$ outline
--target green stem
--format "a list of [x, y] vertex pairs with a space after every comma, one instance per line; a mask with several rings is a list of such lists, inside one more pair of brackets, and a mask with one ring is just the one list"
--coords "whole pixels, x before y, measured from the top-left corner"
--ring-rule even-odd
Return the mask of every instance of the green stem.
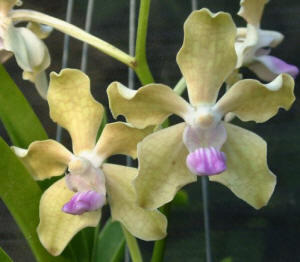
[[[168, 238], [164, 238], [164, 239], [156, 241], [154, 247], [152, 255], [151, 262], [162, 262], [164, 257], [165, 252], [166, 240]], [[161, 206], [160, 210], [166, 217], [168, 220], [171, 208], [171, 203], [172, 202], [168, 203], [162, 207]]]
[[101, 217], [99, 221], [99, 222], [94, 231], [94, 236], [93, 245], [91, 257], [91, 261], [95, 261], [95, 258], [97, 249], [96, 245], [97, 243], [97, 239], [99, 234], [101, 223]]
[[137, 35], [135, 55], [136, 59], [136, 63], [134, 68], [137, 75], [143, 85], [150, 84], [148, 83], [153, 83], [154, 81], [153, 77], [148, 65], [146, 54], [146, 43], [147, 35], [148, 21], [150, 8], [151, 0], [141, 0], [140, 3], [139, 15], [138, 22]]
[[73, 25], [57, 18], [35, 11], [22, 9], [17, 9], [19, 10], [14, 10], [10, 12], [10, 16], [13, 21], [31, 21], [39, 23], [48, 25], [60, 31], [86, 43], [96, 48], [106, 54], [131, 67], [135, 69], [136, 62], [134, 57], [129, 55], [112, 45], [96, 37]]
[[122, 228], [126, 241], [126, 243], [127, 245], [131, 256], [132, 262], [143, 262], [143, 259], [139, 248], [138, 243], [135, 237], [132, 236], [122, 224]]
[[174, 88], [173, 91], [179, 95], [181, 96], [182, 94], [185, 90], [187, 86], [184, 77], [182, 77], [178, 82]]

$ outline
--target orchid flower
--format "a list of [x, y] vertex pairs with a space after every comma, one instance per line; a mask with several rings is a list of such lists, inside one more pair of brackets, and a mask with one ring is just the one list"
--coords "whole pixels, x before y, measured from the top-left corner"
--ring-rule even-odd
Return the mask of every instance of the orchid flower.
[[54, 140], [50, 140], [33, 142], [27, 150], [13, 147], [14, 151], [36, 180], [41, 180], [63, 174], [67, 167], [68, 171], [66, 176], [60, 179], [47, 189], [42, 196], [40, 203], [40, 221], [37, 231], [41, 242], [52, 255], [59, 255], [74, 235], [84, 227], [95, 226], [99, 223], [102, 207], [105, 203], [107, 194], [111, 210], [112, 219], [119, 221], [135, 236], [144, 240], [155, 240], [163, 238], [166, 233], [166, 217], [157, 210], [151, 211], [144, 210], [136, 204], [136, 197], [132, 182], [137, 175], [137, 169], [123, 166], [104, 163], [105, 159], [114, 154], [124, 154], [136, 158], [136, 144], [154, 129], [150, 127], [143, 129], [136, 129], [125, 123], [119, 122], [106, 125], [97, 143], [95, 144], [96, 137], [103, 115], [103, 106], [94, 100], [90, 92], [89, 79], [85, 74], [78, 70], [70, 69], [64, 69], [59, 74], [51, 73], [49, 90], [47, 99], [49, 104], [51, 118], [70, 132], [74, 154]]
[[276, 57], [269, 55], [271, 48], [273, 48], [280, 44], [284, 37], [280, 32], [267, 30], [262, 30], [260, 27], [260, 21], [263, 13], [264, 7], [268, 0], [241, 0], [241, 7], [238, 14], [247, 21], [247, 28], [238, 28], [236, 43], [235, 45], [238, 58], [236, 69], [242, 66], [246, 66], [256, 74], [260, 79], [267, 81], [272, 81], [275, 77], [281, 73], [287, 73], [293, 76], [294, 78], [298, 75], [299, 71], [297, 67], [289, 64]]
[[45, 70], [50, 64], [50, 57], [48, 49], [42, 40], [50, 31], [48, 27], [42, 26], [40, 27], [46, 30], [43, 34], [36, 35], [37, 29], [36, 25], [28, 28], [24, 27], [15, 27], [10, 15], [11, 9], [16, 5], [21, 6], [22, 2], [18, 0], [0, 0], [0, 59], [3, 64], [11, 55], [13, 53], [19, 66], [23, 71], [23, 79], [29, 80], [35, 84], [37, 90], [42, 97], [46, 100], [48, 82]]
[[222, 117], [228, 112], [232, 112], [242, 120], [249, 121], [264, 122], [276, 114], [279, 108], [289, 109], [295, 98], [293, 92], [294, 83], [293, 78], [286, 74], [282, 74], [269, 84], [263, 84], [256, 80], [249, 79], [238, 81], [216, 102], [219, 90], [222, 84], [235, 67], [237, 59], [234, 45], [236, 34], [236, 28], [230, 15], [222, 12], [215, 14], [206, 9], [194, 12], [189, 16], [184, 26], [184, 43], [177, 56], [177, 62], [186, 81], [190, 104], [178, 95], [170, 88], [161, 84], [149, 84], [135, 91], [129, 89], [117, 82], [112, 83], [107, 90], [111, 109], [113, 116], [124, 115], [128, 122], [139, 128], [161, 123], [172, 114], [180, 116], [184, 122], [158, 131], [146, 137], [138, 146], [139, 174], [134, 183], [137, 191], [138, 203], [148, 209], [154, 209], [172, 200], [176, 192], [184, 185], [196, 181], [197, 176], [207, 175], [213, 181], [221, 183], [228, 187], [232, 192], [255, 208], [260, 208], [267, 203], [274, 189], [276, 178], [268, 168], [266, 142], [256, 134], [231, 124], [222, 121]]

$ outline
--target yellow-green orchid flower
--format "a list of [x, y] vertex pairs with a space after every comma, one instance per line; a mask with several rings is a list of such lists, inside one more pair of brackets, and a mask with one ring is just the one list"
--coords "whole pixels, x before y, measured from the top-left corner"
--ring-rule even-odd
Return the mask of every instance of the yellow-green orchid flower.
[[[39, 37], [41, 34], [37, 35], [33, 32], [37, 32], [37, 26], [28, 28], [24, 27], [15, 27], [10, 15], [10, 10], [16, 5], [20, 5], [22, 1], [16, 0], [0, 0], [0, 59], [3, 64], [11, 55], [13, 52], [17, 63], [23, 71], [23, 77], [25, 80], [29, 80], [35, 84], [37, 90], [42, 97], [46, 100], [48, 82], [45, 70], [50, 64], [50, 57], [48, 49], [44, 43]], [[50, 30], [46, 30], [46, 34]]]
[[246, 66], [256, 74], [260, 79], [267, 81], [272, 81], [275, 77], [281, 73], [288, 73], [295, 78], [299, 72], [298, 68], [296, 66], [288, 64], [279, 58], [269, 55], [271, 48], [273, 48], [280, 44], [284, 37], [280, 32], [267, 30], [262, 30], [260, 27], [260, 21], [263, 13], [264, 7], [268, 0], [241, 0], [241, 7], [238, 14], [247, 21], [247, 28], [238, 28], [238, 32], [236, 42], [236, 49], [238, 57], [237, 67]]
[[89, 79], [85, 74], [78, 70], [66, 69], [59, 74], [51, 73], [48, 97], [51, 119], [69, 131], [72, 139], [73, 154], [58, 142], [51, 140], [33, 142], [27, 150], [13, 147], [15, 152], [36, 180], [41, 180], [55, 176], [60, 176], [68, 167], [68, 174], [56, 182], [45, 191], [40, 202], [40, 223], [37, 230], [41, 242], [52, 255], [59, 255], [74, 235], [84, 227], [97, 225], [101, 215], [101, 207], [106, 203], [106, 193], [110, 205], [112, 218], [119, 221], [135, 236], [144, 240], [155, 240], [163, 238], [166, 234], [166, 226], [167, 222], [165, 216], [156, 210], [152, 211], [144, 210], [136, 204], [136, 196], [132, 182], [137, 175], [137, 169], [123, 166], [104, 163], [105, 159], [114, 154], [124, 154], [136, 158], [136, 144], [154, 129], [153, 128], [137, 129], [125, 123], [119, 122], [106, 125], [97, 143], [95, 143], [97, 132], [99, 128], [103, 114], [103, 108], [101, 104], [94, 100], [90, 92]]
[[294, 83], [293, 78], [286, 74], [279, 75], [274, 81], [268, 84], [263, 84], [256, 80], [249, 79], [238, 81], [216, 102], [219, 90], [223, 82], [234, 69], [237, 59], [234, 46], [236, 34], [236, 28], [229, 14], [223, 13], [212, 14], [208, 9], [193, 12], [184, 24], [184, 43], [177, 56], [177, 61], [183, 75], [186, 80], [190, 104], [180, 97], [169, 87], [159, 84], [149, 84], [136, 91], [131, 90], [116, 82], [112, 83], [108, 89], [110, 108], [114, 117], [121, 114], [125, 116], [127, 121], [140, 128], [154, 124], [161, 124], [170, 114], [175, 114], [183, 118], [184, 122], [151, 134], [138, 144], [139, 174], [135, 181], [139, 205], [149, 209], [154, 209], [172, 200], [176, 192], [184, 185], [196, 181], [196, 175], [211, 175], [210, 180], [219, 182], [225, 185], [237, 196], [256, 208], [260, 208], [267, 203], [274, 189], [276, 178], [268, 168], [266, 142], [254, 133], [221, 120], [226, 113], [231, 112], [244, 121], [264, 122], [276, 114], [279, 108], [289, 109], [295, 98], [293, 94]]

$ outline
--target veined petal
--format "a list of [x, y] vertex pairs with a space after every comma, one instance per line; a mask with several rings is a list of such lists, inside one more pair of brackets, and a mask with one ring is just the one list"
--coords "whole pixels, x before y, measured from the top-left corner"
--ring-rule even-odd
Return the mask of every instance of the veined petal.
[[62, 211], [63, 206], [72, 198], [75, 193], [71, 191], [66, 187], [64, 177], [56, 182], [44, 192], [40, 201], [40, 221], [37, 230], [42, 245], [47, 249], [49, 253], [55, 256], [59, 255], [77, 232], [86, 227], [92, 226], [96, 226], [100, 220], [101, 214], [100, 210], [85, 213], [81, 215], [73, 215], [67, 214]]
[[30, 144], [28, 150], [23, 149], [13, 146], [12, 148], [15, 153], [21, 160], [29, 171], [32, 176], [37, 180], [41, 180], [55, 176], [62, 175], [67, 168], [68, 164], [72, 157], [72, 153], [67, 150], [64, 146], [57, 142], [53, 140], [46, 140], [44, 141], [37, 141]]
[[294, 86], [294, 81], [292, 77], [286, 74], [281, 74], [274, 80], [268, 84], [263, 84], [256, 80], [248, 79], [239, 81], [229, 89], [221, 99], [217, 103], [214, 108], [223, 114], [231, 112], [238, 116], [242, 121], [248, 121], [265, 122], [276, 114], [279, 108], [289, 109], [295, 99], [293, 92]]
[[47, 97], [50, 109], [50, 115], [52, 120], [68, 130], [71, 135], [74, 153], [77, 154], [81, 151], [94, 149], [96, 136], [103, 116], [103, 106], [94, 99], [90, 91], [90, 81], [87, 75], [79, 70], [73, 69], [64, 69], [58, 74], [52, 72], [50, 75], [50, 84]]
[[153, 132], [153, 127], [148, 127], [144, 129], [137, 129], [126, 123], [118, 122], [114, 122], [116, 123], [107, 124], [104, 128], [102, 133], [95, 147], [94, 152], [99, 155], [101, 159], [105, 159], [112, 155], [119, 154], [129, 155], [133, 158], [136, 158], [137, 154], [137, 144], [146, 136]]
[[236, 34], [236, 28], [230, 15], [222, 12], [213, 15], [208, 9], [202, 9], [199, 11], [195, 11], [189, 16], [184, 25], [184, 41], [182, 46], [177, 55], [177, 61], [182, 73], [186, 80], [190, 101], [192, 105], [197, 105], [201, 103], [214, 103], [217, 97], [218, 92], [222, 84], [229, 75], [234, 70], [236, 63], [236, 55], [234, 45]]
[[287, 73], [291, 75], [295, 79], [299, 72], [299, 69], [294, 65], [288, 64], [282, 60], [276, 57], [267, 55], [263, 55], [265, 56], [260, 56], [256, 57], [254, 63], [252, 63], [248, 65], [249, 69], [253, 71], [257, 76], [263, 80], [267, 81], [271, 81], [278, 75], [282, 73]]
[[188, 154], [188, 151], [183, 142], [183, 132], [185, 127], [185, 123], [181, 123], [156, 132], [146, 137], [142, 142], [138, 144], [139, 174], [134, 183], [137, 193], [138, 204], [142, 207], [149, 209], [155, 209], [172, 200], [179, 189], [185, 185], [196, 181], [196, 176], [189, 171], [186, 165], [186, 158]]
[[136, 202], [136, 193], [132, 184], [133, 180], [137, 176], [138, 170], [134, 168], [117, 165], [107, 164], [103, 164], [103, 171], [106, 177], [108, 194], [111, 210], [112, 218], [121, 222], [127, 229], [130, 233], [139, 238], [144, 240], [151, 241], [161, 239], [166, 236], [167, 221], [164, 215], [157, 210], [152, 210], [154, 211], [144, 209], [138, 206]]
[[227, 130], [228, 138], [222, 149], [225, 152], [227, 160], [227, 170], [223, 173], [217, 176], [211, 176], [208, 178], [212, 181], [219, 182], [227, 187], [238, 197], [245, 201], [252, 206], [257, 209], [261, 208], [267, 204], [274, 190], [276, 182], [276, 178], [273, 173], [269, 170], [267, 163], [267, 147], [266, 143], [262, 138], [251, 132], [239, 127], [226, 123], [225, 125]]
[[265, 4], [270, 0], [241, 0], [240, 5], [241, 7], [238, 13], [238, 15], [242, 17], [246, 20], [248, 24], [251, 24], [257, 27], [259, 27], [264, 8]]
[[156, 125], [161, 123], [170, 115], [174, 113], [185, 119], [188, 113], [192, 111], [192, 107], [182, 98], [178, 95], [170, 88], [161, 84], [150, 84], [140, 88], [136, 91], [128, 88], [117, 82], [114, 82], [109, 85], [107, 91], [110, 109], [115, 119], [119, 115], [124, 115], [127, 121], [128, 122], [139, 128], [143, 128], [150, 125]]

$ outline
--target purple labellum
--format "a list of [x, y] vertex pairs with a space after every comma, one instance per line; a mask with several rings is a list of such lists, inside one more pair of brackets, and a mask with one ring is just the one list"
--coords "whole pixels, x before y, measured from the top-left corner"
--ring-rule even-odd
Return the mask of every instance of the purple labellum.
[[105, 202], [105, 196], [100, 194], [95, 191], [88, 191], [84, 192], [79, 192], [74, 195], [69, 202], [68, 202], [63, 206], [62, 210], [63, 212], [75, 215], [79, 215], [84, 213], [85, 212], [97, 210], [103, 206]]
[[190, 171], [195, 174], [200, 176], [203, 175], [215, 175], [220, 173], [226, 170], [227, 166], [226, 165], [226, 157], [224, 153], [215, 149], [216, 148], [210, 147], [208, 148], [199, 148], [187, 156], [186, 163]]

